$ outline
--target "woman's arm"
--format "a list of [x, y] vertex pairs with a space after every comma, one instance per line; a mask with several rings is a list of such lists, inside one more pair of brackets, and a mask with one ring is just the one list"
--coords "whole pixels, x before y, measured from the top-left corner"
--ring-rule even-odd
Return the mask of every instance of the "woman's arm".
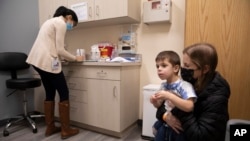
[[68, 61], [75, 61], [77, 60], [76, 56], [72, 54], [65, 50], [64, 45], [65, 36], [66, 32], [66, 24], [60, 22], [65, 22], [63, 21], [58, 21], [55, 26], [55, 31], [56, 29], [55, 33], [56, 35], [55, 39], [56, 49], [59, 56], [62, 57]]
[[174, 116], [175, 116], [181, 121], [184, 132], [188, 139], [188, 140], [193, 141], [223, 141], [225, 136], [226, 126], [227, 121], [229, 117], [228, 116], [227, 108], [228, 100], [227, 98], [218, 96], [213, 96], [215, 97], [212, 97], [201, 105], [194, 105], [197, 106], [194, 111], [195, 112], [189, 112], [191, 113], [184, 112], [177, 108], [175, 108], [171, 111]]

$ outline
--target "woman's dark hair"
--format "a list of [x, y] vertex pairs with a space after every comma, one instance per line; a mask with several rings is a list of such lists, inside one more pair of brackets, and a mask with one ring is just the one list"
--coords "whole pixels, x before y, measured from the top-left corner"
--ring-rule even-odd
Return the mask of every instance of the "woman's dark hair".
[[209, 70], [205, 75], [198, 79], [197, 83], [195, 84], [195, 88], [197, 92], [200, 92], [214, 77], [216, 69], [218, 62], [218, 57], [217, 52], [214, 46], [208, 43], [196, 43], [198, 44], [194, 44], [187, 47], [183, 50], [183, 54], [187, 54], [195, 65], [200, 69], [203, 71], [207, 65], [209, 68]]
[[57, 17], [61, 16], [66, 17], [67, 15], [71, 15], [73, 20], [75, 23], [74, 27], [75, 26], [76, 26], [78, 22], [78, 18], [75, 12], [74, 11], [63, 6], [59, 6], [61, 7], [58, 7], [53, 16], [53, 17]]

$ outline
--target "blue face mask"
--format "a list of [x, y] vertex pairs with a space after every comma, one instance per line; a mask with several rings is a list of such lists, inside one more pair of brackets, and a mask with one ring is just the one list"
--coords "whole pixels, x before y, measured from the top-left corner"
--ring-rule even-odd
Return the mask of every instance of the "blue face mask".
[[73, 24], [67, 22], [66, 25], [67, 30], [72, 30], [73, 28]]

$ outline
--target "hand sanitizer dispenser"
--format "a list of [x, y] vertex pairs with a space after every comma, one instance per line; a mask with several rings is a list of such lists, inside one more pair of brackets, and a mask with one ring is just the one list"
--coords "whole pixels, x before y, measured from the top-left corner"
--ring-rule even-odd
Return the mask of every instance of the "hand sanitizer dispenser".
[[167, 22], [171, 23], [171, 6], [172, 8], [171, 0], [152, 0], [154, 1], [150, 1], [144, 2], [143, 7], [143, 21], [145, 24], [156, 23], [163, 22]]

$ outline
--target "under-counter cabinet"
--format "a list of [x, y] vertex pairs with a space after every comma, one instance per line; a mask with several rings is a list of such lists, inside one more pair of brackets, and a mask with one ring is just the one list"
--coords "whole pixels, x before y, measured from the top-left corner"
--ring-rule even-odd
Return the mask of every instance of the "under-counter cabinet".
[[[83, 76], [84, 72], [84, 68], [80, 66], [63, 66], [63, 70], [69, 91], [70, 110], [70, 119], [73, 121], [84, 123], [86, 122], [85, 119], [85, 115], [87, 115], [88, 102], [87, 95], [87, 90]], [[55, 116], [58, 117], [59, 117], [58, 108], [58, 104], [56, 104]], [[56, 101], [59, 102], [59, 96], [57, 93], [56, 97]]]
[[[114, 136], [119, 137], [123, 136], [124, 131], [134, 124], [138, 120], [139, 116], [139, 71], [140, 65], [122, 66], [118, 66], [78, 65], [65, 65], [63, 69], [69, 89], [70, 95], [70, 115], [72, 123], [73, 124], [80, 127], [91, 130]], [[56, 104], [56, 115], [58, 118], [58, 104]]]
[[128, 67], [129, 66], [123, 67], [103, 67], [87, 66], [85, 72], [85, 76], [87, 85], [88, 97], [89, 115], [90, 120], [89, 122], [95, 126], [104, 129], [112, 131], [119, 133], [123, 131], [138, 120], [139, 111], [139, 70], [138, 66]]

